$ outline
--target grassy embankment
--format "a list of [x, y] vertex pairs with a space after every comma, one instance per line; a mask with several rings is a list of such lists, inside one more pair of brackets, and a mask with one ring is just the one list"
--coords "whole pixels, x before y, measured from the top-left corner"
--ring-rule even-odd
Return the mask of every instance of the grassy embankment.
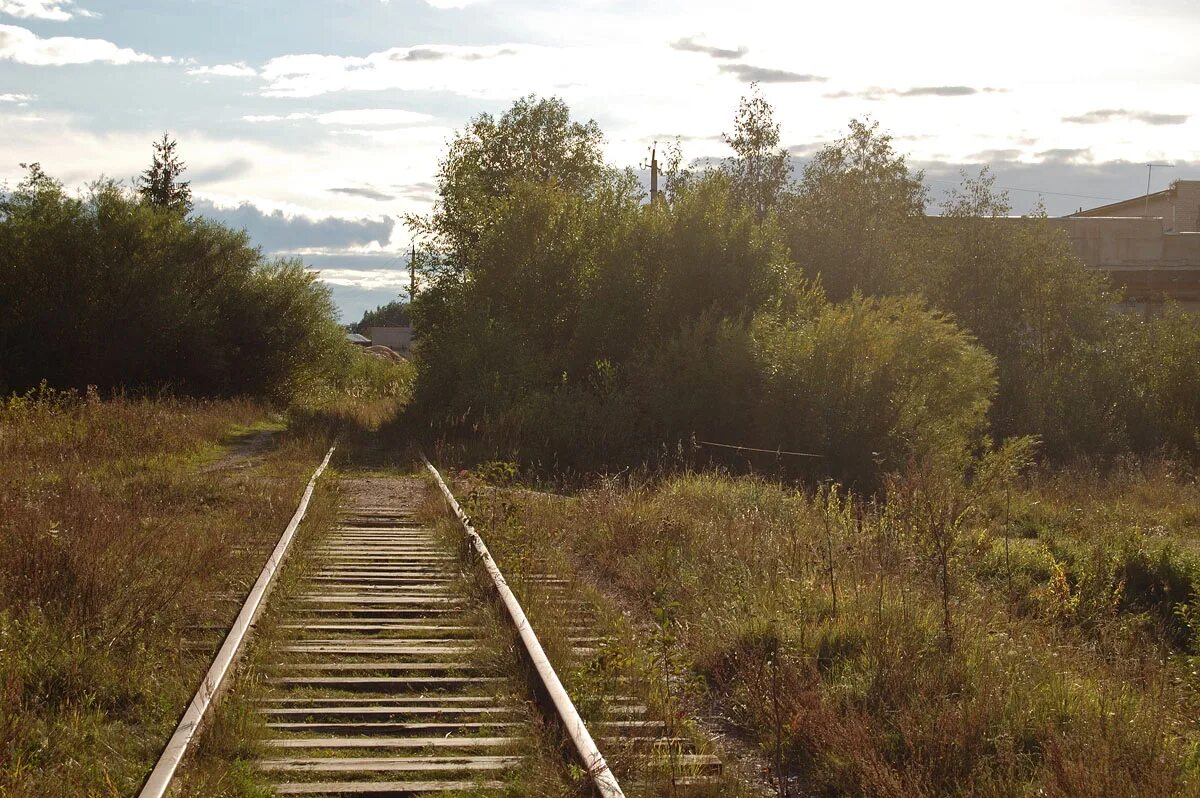
[[[15, 796], [111, 796], [132, 794], [155, 761], [269, 551], [294, 511], [299, 494], [334, 432], [358, 424], [367, 426], [404, 400], [412, 372], [354, 356], [347, 379], [285, 412], [255, 400], [115, 399], [109, 401], [46, 390], [0, 402], [0, 794]], [[318, 527], [332, 506], [332, 495], [323, 489], [309, 511]]]
[[628, 610], [635, 642], [621, 651], [647, 673], [671, 674], [678, 705], [721, 714], [754, 743], [789, 795], [830, 794], [884, 796], [959, 795], [1143, 796], [1194, 795], [1200, 792], [1196, 675], [1200, 526], [1200, 490], [1194, 476], [1163, 462], [1102, 475], [1078, 470], [1031, 474], [1011, 490], [983, 496], [949, 548], [950, 628], [944, 626], [940, 558], [910, 506], [848, 503], [842, 495], [800, 493], [761, 479], [692, 474], [644, 484], [611, 482], [570, 501], [546, 500], [525, 492], [481, 493], [474, 512], [481, 531], [511, 558], [541, 559], [545, 552], [565, 551], [579, 577], [600, 587], [616, 608]]

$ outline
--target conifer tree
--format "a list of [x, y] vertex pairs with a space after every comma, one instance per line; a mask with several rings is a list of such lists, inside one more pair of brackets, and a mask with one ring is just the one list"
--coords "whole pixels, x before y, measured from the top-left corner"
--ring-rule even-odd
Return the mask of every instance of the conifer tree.
[[192, 199], [189, 181], [179, 180], [187, 166], [179, 157], [176, 151], [177, 142], [164, 132], [162, 139], [153, 143], [154, 152], [151, 166], [138, 177], [138, 190], [145, 202], [152, 205], [173, 210], [185, 215], [192, 210]]

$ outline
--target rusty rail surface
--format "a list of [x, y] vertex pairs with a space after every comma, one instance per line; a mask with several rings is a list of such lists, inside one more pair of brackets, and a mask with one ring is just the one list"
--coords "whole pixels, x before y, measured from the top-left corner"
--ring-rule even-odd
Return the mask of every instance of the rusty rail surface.
[[623, 792], [553, 668], [519, 602], [511, 590], [481, 537], [477, 532], [438, 471], [422, 452], [422, 460], [438, 486], [444, 498], [464, 530], [473, 553], [486, 572], [491, 584], [512, 625], [518, 633], [525, 656], [533, 668], [544, 693], [551, 703], [558, 723], [570, 741], [576, 757], [587, 773], [595, 792], [602, 798], [624, 798]]
[[205, 721], [208, 713], [217, 701], [249, 631], [260, 615], [279, 568], [289, 550], [298, 528], [305, 515], [317, 481], [327, 467], [336, 447], [331, 447], [309, 481], [297, 509], [265, 565], [193, 698], [139, 794], [139, 798], [164, 798], [182, 761], [188, 753]]

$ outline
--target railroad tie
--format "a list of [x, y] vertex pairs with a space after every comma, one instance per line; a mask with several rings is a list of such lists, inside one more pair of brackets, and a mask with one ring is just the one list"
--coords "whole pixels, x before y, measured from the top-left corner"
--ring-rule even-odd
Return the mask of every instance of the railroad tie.
[[[720, 784], [723, 766], [719, 756], [698, 752], [692, 740], [672, 733], [664, 721], [647, 717], [648, 709], [632, 692], [626, 691], [628, 683], [618, 680], [604, 696], [602, 718], [587, 721], [605, 753], [614, 761], [623, 785], [650, 791], [669, 783], [671, 794], [684, 795], [693, 790], [698, 794], [707, 795]], [[593, 603], [581, 596], [574, 582], [565, 575], [551, 571], [536, 571], [524, 575], [522, 579], [528, 596], [549, 609], [557, 617], [567, 619], [559, 628], [565, 635], [570, 662], [555, 662], [556, 669], [568, 672], [585, 668], [589, 660], [602, 656], [610, 638], [596, 632], [599, 624]]]
[[314, 561], [296, 594], [285, 599], [280, 625], [282, 640], [272, 649], [267, 691], [256, 707], [270, 733], [257, 768], [271, 776], [276, 794], [315, 796], [403, 796], [453, 792], [487, 795], [501, 791], [507, 778], [520, 764], [524, 738], [529, 732], [522, 698], [509, 693], [507, 679], [493, 675], [479, 631], [471, 619], [469, 594], [453, 554], [432, 529], [416, 521], [409, 508], [397, 505], [352, 506], [341, 513], [338, 525], [317, 547]]

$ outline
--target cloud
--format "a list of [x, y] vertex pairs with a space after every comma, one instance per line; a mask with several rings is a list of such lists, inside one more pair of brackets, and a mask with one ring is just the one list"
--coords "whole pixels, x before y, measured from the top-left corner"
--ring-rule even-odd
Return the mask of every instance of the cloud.
[[1083, 161], [1090, 161], [1092, 157], [1092, 152], [1090, 148], [1052, 148], [1036, 153], [1036, 156], [1049, 163], [1077, 163]]
[[[909, 97], [920, 96], [957, 97], [978, 94], [980, 90], [972, 87], [964, 86], [925, 86], [923, 87], [914, 87], [900, 92], [899, 96]], [[990, 88], [982, 91], [992, 91]]]
[[447, 92], [470, 97], [504, 100], [533, 91], [554, 92], [564, 87], [586, 87], [604, 85], [611, 81], [644, 82], [646, 73], [640, 64], [614, 59], [611, 51], [601, 48], [572, 48], [524, 44], [478, 46], [428, 45], [392, 48], [357, 57], [297, 53], [268, 60], [260, 72], [267, 82], [263, 95], [273, 97], [311, 97], [335, 92], [395, 90], [417, 92]]
[[122, 64], [149, 62], [171, 62], [171, 58], [158, 58], [118, 46], [106, 40], [69, 37], [57, 37], [41, 38], [29, 30], [18, 26], [0, 25], [0, 60], [8, 60], [27, 65], [42, 66], [57, 66], [73, 64], [101, 63]]
[[12, 103], [23, 106], [26, 105], [36, 97], [33, 95], [13, 93], [0, 94], [0, 103]]
[[353, 196], [379, 201], [389, 201], [395, 199], [394, 195], [387, 194], [370, 188], [342, 187], [328, 188], [329, 192]]
[[822, 141], [790, 145], [785, 149], [789, 155], [795, 157], [805, 157], [810, 156], [823, 149], [830, 142]]
[[742, 46], [731, 50], [703, 44], [697, 41], [696, 36], [687, 36], [670, 43], [670, 48], [681, 51], [702, 53], [716, 59], [739, 59], [748, 53], [748, 47]]
[[299, 214], [287, 215], [278, 210], [269, 213], [246, 201], [234, 207], [219, 206], [203, 198], [195, 203], [196, 211], [202, 215], [221, 221], [235, 228], [246, 229], [254, 243], [269, 252], [289, 252], [307, 249], [342, 249], [387, 244], [396, 221], [385, 217], [365, 217], [351, 218], [334, 216], [319, 218]]
[[198, 187], [206, 183], [214, 183], [241, 177], [251, 172], [253, 168], [253, 162], [247, 158], [236, 158], [227, 162], [210, 167], [193, 170], [189, 170], [188, 175], [193, 185]]
[[[996, 179], [996, 189], [1008, 192], [1013, 206], [1013, 213], [1029, 213], [1040, 201], [1051, 216], [1066, 215], [1080, 210], [1139, 196], [1145, 191], [1146, 170], [1144, 163], [1124, 160], [1078, 162], [1066, 159], [1039, 161], [995, 160], [988, 167]], [[935, 204], [943, 192], [961, 184], [961, 170], [972, 176], [979, 172], [979, 163], [920, 161], [909, 164], [925, 171], [926, 182], [930, 184]], [[1154, 190], [1165, 186], [1172, 178], [1171, 174], [1160, 175], [1156, 170]], [[1180, 168], [1200, 173], [1200, 161], [1177, 162]]]
[[1131, 111], [1121, 109], [1102, 109], [1087, 112], [1077, 116], [1064, 117], [1062, 121], [1075, 124], [1099, 124], [1119, 120], [1135, 121], [1154, 126], [1179, 125], [1186, 123], [1190, 117], [1185, 114], [1177, 114]]
[[858, 98], [873, 101], [881, 100], [886, 97], [962, 97], [982, 94], [1005, 93], [1007, 89], [988, 87], [979, 88], [960, 85], [948, 85], [944, 86], [918, 86], [905, 89], [877, 87], [870, 87], [866, 89], [856, 91], [846, 90], [825, 94], [824, 98], [831, 99]]
[[722, 73], [734, 75], [740, 82], [750, 83], [754, 82], [765, 83], [793, 83], [824, 82], [828, 78], [810, 74], [803, 74], [784, 70], [761, 67], [745, 64], [727, 64], [720, 67]]
[[52, 21], [66, 21], [71, 19], [75, 16], [94, 17], [99, 16], [92, 12], [74, 7], [74, 0], [0, 0], [0, 13], [24, 19], [34, 19]]
[[485, 50], [457, 47], [421, 46], [393, 51], [389, 56], [389, 60], [410, 62], [439, 61], [450, 59], [465, 61], [477, 61], [507, 56], [515, 55], [519, 52], [513, 47], [491, 48]]
[[227, 77], [231, 78], [248, 77], [254, 77], [258, 74], [257, 70], [242, 62], [197, 67], [187, 70], [187, 75], [203, 77]]
[[253, 123], [268, 123], [284, 121], [314, 120], [323, 125], [336, 125], [348, 127], [395, 127], [423, 123], [434, 118], [428, 114], [398, 109], [351, 109], [323, 113], [297, 112], [285, 115], [252, 115], [242, 116], [243, 120]]
[[1023, 152], [1018, 149], [990, 149], [978, 152], [969, 156], [970, 160], [986, 162], [999, 161], [1011, 161], [1019, 159]]
[[410, 276], [406, 270], [365, 270], [334, 268], [322, 268], [320, 272], [320, 278], [325, 282], [335, 285], [375, 290], [390, 289], [396, 291], [408, 288]]

